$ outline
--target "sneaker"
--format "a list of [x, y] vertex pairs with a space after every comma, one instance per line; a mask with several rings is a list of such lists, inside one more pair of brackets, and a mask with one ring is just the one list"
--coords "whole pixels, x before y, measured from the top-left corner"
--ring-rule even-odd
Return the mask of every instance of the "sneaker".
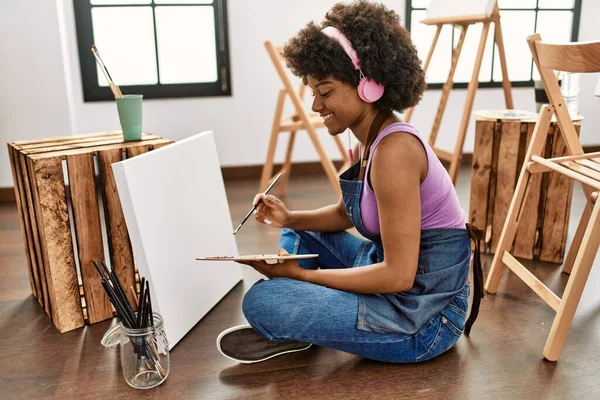
[[222, 355], [232, 360], [242, 363], [255, 363], [267, 360], [280, 355], [305, 350], [311, 347], [311, 343], [305, 343], [293, 340], [273, 341], [268, 339], [256, 331], [249, 324], [245, 324], [232, 327], [220, 333], [215, 344]]

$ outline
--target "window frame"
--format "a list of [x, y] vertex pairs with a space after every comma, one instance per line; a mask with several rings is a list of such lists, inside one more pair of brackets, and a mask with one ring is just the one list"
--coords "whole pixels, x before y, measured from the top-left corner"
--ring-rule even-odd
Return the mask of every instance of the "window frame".
[[[539, 8], [539, 0], [536, 0], [536, 4], [535, 8], [501, 8], [500, 11], [535, 11], [535, 17], [534, 30], [537, 29], [537, 18], [539, 10], [546, 11], [573, 11], [573, 21], [571, 33], [571, 42], [576, 42], [578, 37], [581, 13], [581, 6], [582, 0], [574, 0], [573, 8], [560, 9], [552, 8]], [[480, 81], [478, 87], [481, 88], [498, 88], [502, 87], [502, 81], [493, 81], [495, 58], [497, 55], [497, 49], [495, 36], [493, 40], [490, 81]], [[412, 7], [413, 0], [406, 0], [405, 7], [405, 25], [407, 30], [412, 34], [411, 29], [412, 10], [426, 10], [426, 8], [416, 7]], [[533, 59], [531, 59], [531, 65], [530, 80], [526, 81], [511, 81], [512, 87], [534, 87], [533, 75], [534, 67]], [[467, 88], [469, 83], [467, 82], [453, 82], [453, 88]], [[445, 83], [427, 83], [429, 89], [441, 89]], [[454, 44], [455, 34], [454, 28], [452, 31], [452, 45]], [[490, 29], [493, 35], [492, 27]]]
[[[90, 0], [73, 0], [75, 18], [79, 60], [84, 102], [115, 100], [108, 86], [99, 86], [98, 81], [98, 72], [95, 59], [90, 49], [94, 41], [94, 36], [91, 11], [93, 7], [152, 7], [154, 30], [154, 37], [158, 83], [150, 85], [121, 85], [129, 93], [143, 94], [144, 98], [170, 98], [193, 97], [232, 96], [231, 73], [229, 55], [229, 47], [226, 0], [216, 0], [211, 4], [189, 4], [185, 3], [167, 4], [157, 4], [152, 0], [150, 4], [92, 5]], [[201, 7], [213, 7], [214, 11], [217, 70], [217, 81], [213, 82], [185, 83], [178, 83], [160, 84], [160, 77], [156, 23], [156, 15], [155, 10], [157, 6], [162, 7], [180, 6]]]

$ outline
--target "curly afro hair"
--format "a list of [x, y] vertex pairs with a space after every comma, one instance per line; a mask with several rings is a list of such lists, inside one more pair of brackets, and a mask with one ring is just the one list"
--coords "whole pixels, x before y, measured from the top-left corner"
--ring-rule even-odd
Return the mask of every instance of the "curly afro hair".
[[320, 80], [329, 76], [355, 87], [359, 85], [359, 73], [354, 68], [348, 56], [336, 40], [326, 36], [320, 31], [327, 26], [333, 26], [342, 32], [349, 40], [359, 56], [361, 69], [367, 78], [373, 79], [385, 86], [385, 91], [381, 99], [376, 103], [381, 109], [402, 112], [407, 108], [414, 106], [419, 102], [426, 87], [425, 78], [416, 49], [411, 40], [409, 32], [400, 25], [398, 14], [381, 4], [364, 0], [360, 0], [350, 3], [338, 3], [326, 14], [325, 19], [321, 24], [309, 23], [284, 45], [283, 54], [288, 66], [295, 75], [301, 77], [306, 85], [308, 75]]

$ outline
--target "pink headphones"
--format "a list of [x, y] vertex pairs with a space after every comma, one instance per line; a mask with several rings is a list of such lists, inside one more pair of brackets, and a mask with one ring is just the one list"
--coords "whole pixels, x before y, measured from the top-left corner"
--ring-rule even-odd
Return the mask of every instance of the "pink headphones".
[[380, 99], [384, 92], [384, 86], [370, 79], [367, 79], [360, 68], [360, 61], [358, 56], [351, 43], [343, 33], [333, 26], [329, 26], [322, 29], [322, 33], [331, 38], [335, 39], [342, 47], [353, 63], [355, 70], [359, 70], [360, 76], [360, 81], [357, 90], [360, 99], [368, 103], [372, 103]]

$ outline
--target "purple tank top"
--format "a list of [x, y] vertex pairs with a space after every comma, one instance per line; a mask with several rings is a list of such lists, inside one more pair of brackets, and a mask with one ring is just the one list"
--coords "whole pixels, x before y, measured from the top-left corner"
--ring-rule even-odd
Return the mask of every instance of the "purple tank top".
[[[383, 138], [390, 134], [401, 132], [411, 134], [418, 138], [426, 151], [428, 167], [426, 176], [420, 186], [421, 216], [421, 229], [448, 228], [465, 228], [464, 213], [461, 207], [452, 182], [447, 172], [428, 143], [423, 140], [417, 130], [410, 124], [399, 122], [388, 126], [378, 134], [371, 147], [365, 176], [369, 176], [371, 162], [376, 148]], [[361, 211], [363, 225], [368, 232], [376, 235], [380, 234], [380, 226], [376, 195], [365, 177], [364, 187], [361, 198]]]

